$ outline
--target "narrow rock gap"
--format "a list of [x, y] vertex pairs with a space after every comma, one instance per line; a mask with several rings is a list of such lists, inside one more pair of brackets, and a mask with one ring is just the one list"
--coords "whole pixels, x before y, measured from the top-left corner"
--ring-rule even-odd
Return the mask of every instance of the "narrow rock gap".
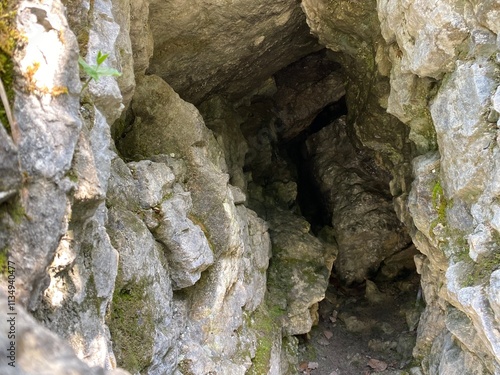
[[[310, 233], [319, 238], [324, 238], [323, 229], [327, 228], [340, 252], [332, 268], [325, 298], [312, 310], [316, 320], [312, 331], [300, 336], [299, 355], [302, 373], [315, 375], [346, 374], [363, 374], [382, 369], [399, 370], [411, 365], [417, 325], [423, 302], [417, 299], [420, 278], [415, 269], [413, 258], [418, 252], [412, 244], [404, 226], [396, 216], [389, 187], [390, 173], [379, 166], [372, 151], [363, 147], [357, 138], [351, 124], [347, 123], [347, 108], [345, 96], [331, 87], [334, 81], [341, 88], [346, 77], [341, 76], [338, 65], [330, 61], [326, 50], [309, 55], [275, 74], [276, 91], [271, 98], [260, 98], [250, 105], [246, 123], [241, 127], [250, 147], [245, 168], [247, 176], [251, 176], [249, 186], [249, 206], [272, 223], [274, 215], [287, 212], [306, 219], [310, 226]], [[280, 236], [271, 223], [271, 237]]]
[[311, 165], [304, 152], [305, 142], [309, 136], [318, 132], [340, 116], [348, 114], [344, 96], [340, 100], [328, 105], [315, 117], [310, 126], [297, 136], [291, 140], [287, 142], [283, 146], [297, 169], [297, 178], [298, 182], [297, 191], [297, 202], [300, 208], [301, 213], [311, 225], [312, 232], [316, 234], [326, 225], [331, 225], [331, 215], [326, 208], [326, 203], [321, 194], [320, 190], [311, 173]]

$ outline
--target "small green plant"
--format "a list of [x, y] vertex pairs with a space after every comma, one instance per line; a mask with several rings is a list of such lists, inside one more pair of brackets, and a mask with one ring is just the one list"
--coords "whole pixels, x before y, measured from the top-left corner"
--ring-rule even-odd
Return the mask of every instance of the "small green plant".
[[87, 64], [85, 60], [80, 56], [78, 61], [80, 65], [83, 70], [89, 77], [82, 88], [81, 93], [85, 90], [92, 79], [98, 81], [101, 77], [105, 77], [112, 76], [118, 77], [123, 74], [113, 68], [102, 66], [103, 62], [108, 58], [109, 54], [104, 54], [99, 50], [96, 59], [96, 65], [91, 65]]

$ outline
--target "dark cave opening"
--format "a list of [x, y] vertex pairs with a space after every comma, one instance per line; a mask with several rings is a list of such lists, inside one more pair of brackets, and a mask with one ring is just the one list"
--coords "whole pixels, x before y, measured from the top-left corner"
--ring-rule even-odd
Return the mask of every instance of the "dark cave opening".
[[[248, 141], [255, 132], [261, 137], [256, 149], [249, 141], [251, 158], [247, 158], [246, 172], [253, 174], [252, 184], [260, 186], [259, 194], [269, 195], [256, 205], [254, 200], [249, 206], [265, 217], [268, 211], [261, 208], [266, 199], [307, 219], [313, 236], [320, 237], [323, 228], [330, 228], [340, 250], [333, 266], [324, 299], [317, 306], [317, 324], [310, 333], [302, 337], [299, 354], [302, 360], [307, 361], [308, 348], [314, 347], [317, 359], [325, 367], [341, 369], [343, 373], [362, 373], [367, 368], [364, 360], [367, 356], [383, 360], [391, 368], [404, 368], [411, 360], [422, 301], [417, 299], [420, 279], [416, 271], [413, 257], [418, 254], [404, 226], [396, 216], [389, 187], [392, 175], [380, 166], [375, 153], [362, 145], [352, 124], [347, 121], [348, 107], [345, 94], [333, 101], [318, 99], [311, 94], [316, 88], [320, 96], [326, 92], [321, 86], [324, 78], [338, 73], [339, 65], [317, 61], [329, 58], [324, 51], [312, 55], [284, 69], [277, 76], [277, 91], [271, 99], [260, 98], [252, 104], [252, 125], [244, 124], [242, 130]], [[282, 103], [294, 103], [299, 111], [322, 103], [305, 126], [301, 121], [305, 116], [294, 113], [292, 107]], [[296, 184], [296, 195], [288, 193], [285, 199], [277, 186], [290, 186], [291, 182]], [[301, 103], [294, 102], [293, 95], [300, 97]], [[325, 332], [333, 335], [331, 340], [325, 338]], [[312, 74], [308, 77], [305, 73], [309, 67]], [[249, 187], [250, 201], [254, 190]], [[310, 95], [301, 95], [301, 88]], [[293, 74], [297, 68], [301, 75]]]
[[322, 195], [322, 193], [311, 172], [311, 164], [304, 149], [307, 138], [329, 125], [335, 120], [340, 117], [347, 114], [347, 107], [344, 95], [340, 100], [328, 105], [322, 109], [312, 122], [311, 125], [294, 138], [284, 143], [282, 146], [296, 169], [297, 177], [297, 202], [301, 213], [311, 225], [312, 232], [316, 234], [326, 225], [331, 225], [331, 214], [326, 208], [326, 203]]

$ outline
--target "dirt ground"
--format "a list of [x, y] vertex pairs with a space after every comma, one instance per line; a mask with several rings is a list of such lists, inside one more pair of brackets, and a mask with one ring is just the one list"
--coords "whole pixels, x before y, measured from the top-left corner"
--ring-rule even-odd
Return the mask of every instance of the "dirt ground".
[[319, 322], [308, 335], [300, 338], [299, 353], [300, 373], [312, 375], [366, 375], [370, 374], [397, 375], [408, 374], [413, 361], [412, 352], [415, 342], [418, 320], [421, 310], [421, 301], [417, 298], [419, 286], [419, 277], [414, 273], [405, 278], [392, 283], [367, 281], [361, 285], [351, 288], [341, 287], [336, 279], [332, 279], [324, 301], [319, 306]]

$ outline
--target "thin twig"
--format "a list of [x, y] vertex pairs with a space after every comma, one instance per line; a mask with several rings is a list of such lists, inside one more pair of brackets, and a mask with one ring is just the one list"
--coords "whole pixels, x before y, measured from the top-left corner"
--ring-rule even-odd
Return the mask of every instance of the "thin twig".
[[0, 77], [0, 97], [2, 101], [3, 106], [4, 106], [8, 121], [11, 129], [12, 129], [14, 125], [14, 121], [10, 107], [6, 91], [4, 87], [3, 82]]

